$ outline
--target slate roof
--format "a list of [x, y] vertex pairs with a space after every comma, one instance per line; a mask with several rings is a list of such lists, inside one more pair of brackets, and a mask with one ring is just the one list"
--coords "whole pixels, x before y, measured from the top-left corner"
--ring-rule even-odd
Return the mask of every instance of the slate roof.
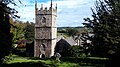
[[57, 36], [57, 42], [61, 40], [61, 39], [65, 39], [65, 37], [61, 35], [62, 36]]
[[58, 42], [62, 39], [69, 43], [71, 46], [76, 45], [77, 45], [77, 44], [73, 38], [71, 37], [65, 38], [65, 37], [61, 35], [62, 36], [58, 36], [57, 38], [57, 42]]
[[71, 46], [76, 45], [78, 44], [72, 39], [74, 38], [71, 37], [69, 38], [64, 39], [71, 45]]

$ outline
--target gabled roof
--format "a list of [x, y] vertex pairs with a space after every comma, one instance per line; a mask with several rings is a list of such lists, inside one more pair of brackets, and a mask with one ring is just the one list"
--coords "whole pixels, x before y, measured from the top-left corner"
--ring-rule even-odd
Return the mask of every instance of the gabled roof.
[[65, 39], [65, 37], [61, 35], [62, 36], [57, 36], [57, 42], [61, 40], [61, 39]]
[[72, 46], [64, 39], [60, 39], [57, 43], [58, 44], [62, 44], [63, 45], [64, 44], [68, 46]]
[[75, 39], [74, 41], [72, 37], [64, 39], [72, 46], [74, 45], [78, 45], [77, 44], [75, 41]]
[[71, 46], [76, 45], [77, 45], [77, 44], [72, 37], [65, 38], [65, 37], [61, 35], [62, 36], [58, 36], [57, 38], [57, 42], [60, 42], [58, 41], [63, 40], [70, 44]]
[[27, 43], [29, 41], [27, 40], [19, 40], [15, 43], [19, 44], [22, 43]]

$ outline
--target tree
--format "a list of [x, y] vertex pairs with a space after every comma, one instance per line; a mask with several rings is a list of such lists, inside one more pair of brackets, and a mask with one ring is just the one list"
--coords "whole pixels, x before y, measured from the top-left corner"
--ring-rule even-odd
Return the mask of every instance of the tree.
[[119, 43], [120, 45], [120, 29], [119, 31], [120, 27], [120, 0], [103, 0], [105, 1], [98, 0], [100, 1], [96, 1], [95, 7], [96, 6], [95, 10], [93, 9], [91, 9], [93, 13], [92, 18], [93, 16], [93, 19], [87, 18], [83, 19], [88, 22], [90, 23], [83, 23], [87, 28], [91, 28], [92, 29], [95, 36], [94, 37], [92, 41], [92, 42], [94, 46], [93, 49], [94, 47], [93, 53], [98, 56], [106, 57], [107, 55], [107, 57], [111, 55], [108, 54], [112, 54], [118, 52], [120, 48]]
[[85, 56], [84, 49], [83, 47], [77, 45], [73, 45], [75, 46], [71, 46], [67, 51], [66, 49], [66, 53], [65, 53], [67, 57], [84, 57]]
[[11, 32], [13, 33], [13, 42], [17, 42], [16, 41], [21, 39], [25, 39], [25, 35], [24, 37], [25, 33], [25, 31], [26, 23], [25, 23], [21, 21], [16, 20], [16, 22], [15, 20], [12, 24], [14, 27], [11, 28]]
[[67, 28], [66, 30], [69, 36], [72, 36], [77, 34], [78, 32], [78, 30], [73, 28]]
[[0, 64], [2, 62], [2, 58], [4, 58], [7, 54], [8, 56], [11, 50], [12, 42], [12, 33], [10, 33], [10, 28], [11, 28], [10, 24], [11, 26], [9, 19], [10, 21], [10, 17], [14, 17], [14, 18], [19, 16], [13, 14], [17, 13], [17, 11], [13, 8], [11, 8], [7, 5], [11, 3], [15, 5], [16, 5], [14, 1], [15, 0], [1, 0], [0, 3]]
[[25, 33], [25, 39], [26, 39], [30, 41], [34, 41], [34, 25], [35, 25], [32, 21], [31, 23], [27, 22], [26, 21]]

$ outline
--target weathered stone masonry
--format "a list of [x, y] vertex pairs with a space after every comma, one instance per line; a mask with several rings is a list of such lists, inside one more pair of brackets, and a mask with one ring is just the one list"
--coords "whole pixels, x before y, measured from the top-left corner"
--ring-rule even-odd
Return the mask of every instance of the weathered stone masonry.
[[49, 8], [45, 7], [44, 9], [42, 4], [40, 9], [37, 8], [37, 2], [35, 5], [35, 23], [36, 21], [35, 26], [35, 37], [34, 52], [34, 57], [41, 57], [45, 56], [46, 57], [50, 57], [54, 55], [54, 49], [56, 44], [57, 32], [56, 22], [57, 12], [57, 4], [55, 8], [53, 8], [52, 4], [52, 0], [51, 3], [51, 4]]

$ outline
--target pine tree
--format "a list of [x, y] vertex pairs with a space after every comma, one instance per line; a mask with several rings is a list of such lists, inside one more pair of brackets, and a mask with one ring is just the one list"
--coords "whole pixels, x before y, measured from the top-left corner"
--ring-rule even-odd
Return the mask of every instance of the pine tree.
[[13, 15], [18, 12], [13, 8], [11, 8], [7, 5], [11, 3], [15, 5], [16, 5], [14, 1], [15, 0], [0, 0], [0, 64], [2, 62], [2, 58], [4, 58], [7, 54], [8, 56], [11, 50], [12, 42], [12, 33], [10, 33], [11, 24], [10, 23], [10, 17], [13, 17], [14, 18], [19, 16]]
[[120, 0], [103, 0], [105, 1], [98, 0], [100, 1], [96, 1], [95, 8], [96, 9], [91, 9], [93, 13], [93, 16], [92, 14], [93, 19], [87, 18], [83, 19], [89, 23], [83, 23], [85, 26], [93, 30], [93, 32], [95, 35], [93, 41], [92, 39], [93, 46], [94, 44], [93, 54], [94, 54], [98, 56], [106, 57], [107, 55], [107, 57], [111, 55], [109, 54], [113, 54], [119, 51], [120, 45], [119, 47], [120, 41], [120, 29], [119, 31], [120, 27]]

